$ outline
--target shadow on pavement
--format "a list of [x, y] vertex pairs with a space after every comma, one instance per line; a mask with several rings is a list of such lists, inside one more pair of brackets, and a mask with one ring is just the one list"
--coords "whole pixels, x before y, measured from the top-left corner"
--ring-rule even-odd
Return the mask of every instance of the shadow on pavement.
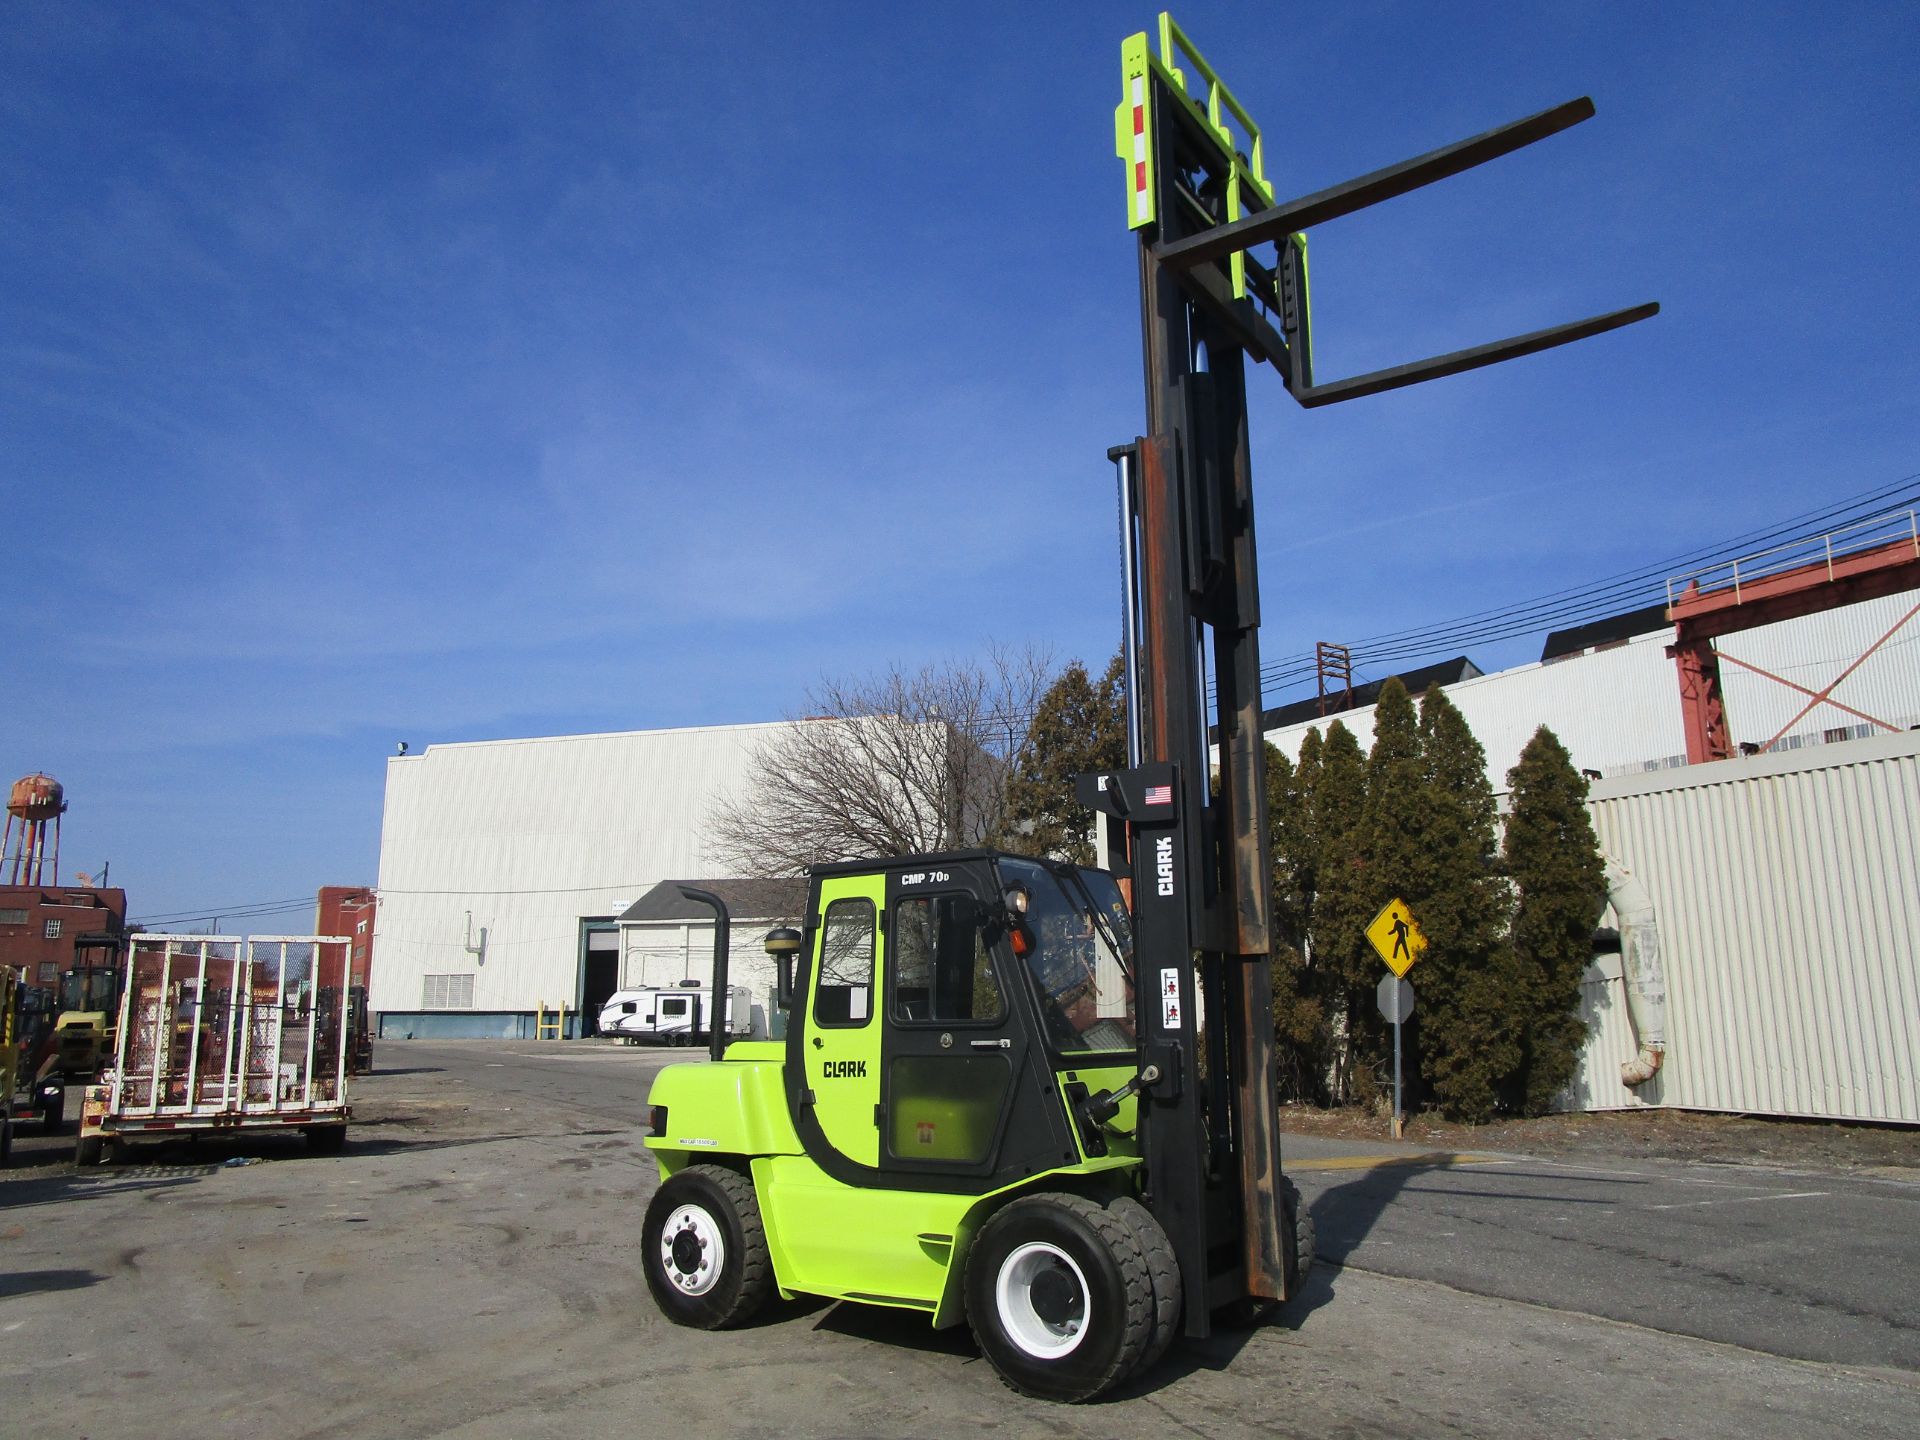
[[90, 1270], [64, 1269], [51, 1269], [0, 1274], [0, 1300], [40, 1293], [77, 1290], [99, 1283], [107, 1277]]
[[[1405, 1192], [1427, 1176], [1466, 1169], [1448, 1157], [1428, 1160], [1416, 1156], [1355, 1172], [1353, 1177], [1322, 1191], [1308, 1206], [1315, 1222], [1317, 1259], [1334, 1267], [1343, 1266], [1391, 1206]], [[1454, 1186], [1445, 1193], [1458, 1198], [1528, 1199], [1560, 1208], [1619, 1203], [1611, 1196], [1589, 1197], [1559, 1193], [1523, 1196], [1513, 1189], [1485, 1190]], [[1504, 1165], [1496, 1172], [1503, 1180], [1567, 1178]], [[1637, 1186], [1645, 1183], [1635, 1178], [1581, 1175], [1582, 1186], [1608, 1185]]]
[[980, 1358], [968, 1327], [961, 1325], [935, 1331], [926, 1313], [883, 1306], [821, 1301], [814, 1307], [829, 1306], [814, 1328], [899, 1348], [971, 1359]]
[[36, 1206], [112, 1195], [169, 1190], [188, 1185], [213, 1173], [215, 1167], [175, 1168], [172, 1172], [134, 1177], [100, 1172], [77, 1172], [16, 1181], [0, 1189], [0, 1215]]
[[[1296, 1329], [1306, 1314], [1331, 1297], [1330, 1271], [1317, 1267], [1302, 1294], [1285, 1306], [1271, 1307], [1253, 1322], [1235, 1325], [1216, 1315], [1213, 1334], [1205, 1340], [1178, 1339], [1152, 1370], [1136, 1374], [1089, 1403], [1093, 1406], [1141, 1398], [1197, 1371], [1221, 1372], [1229, 1368], [1254, 1334], [1262, 1328]], [[813, 1328], [927, 1355], [943, 1355], [969, 1362], [984, 1360], [966, 1324], [935, 1331], [924, 1314], [900, 1309], [804, 1298], [767, 1307], [753, 1324], [775, 1323], [824, 1310]]]

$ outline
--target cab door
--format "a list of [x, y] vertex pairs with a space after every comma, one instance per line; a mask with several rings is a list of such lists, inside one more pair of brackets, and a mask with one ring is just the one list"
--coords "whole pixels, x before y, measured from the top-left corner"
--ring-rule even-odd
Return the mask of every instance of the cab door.
[[877, 1165], [880, 1153], [878, 1114], [881, 1082], [881, 1025], [876, 998], [882, 991], [885, 957], [880, 925], [885, 898], [885, 874], [823, 877], [820, 884], [820, 911], [811, 954], [805, 1032], [801, 1044], [803, 1075], [799, 1078], [798, 1115], [804, 1133], [809, 1115], [826, 1147], [844, 1160], [869, 1169]]
[[977, 1189], [1078, 1160], [1072, 1138], [1061, 1123], [1052, 1072], [1033, 1043], [1024, 971], [990, 916], [998, 907], [993, 871], [985, 861], [971, 861], [897, 874], [889, 897], [891, 906], [885, 929], [890, 957], [885, 986], [885, 1038], [880, 1120], [881, 1165], [898, 1183], [922, 1176], [927, 1184]]

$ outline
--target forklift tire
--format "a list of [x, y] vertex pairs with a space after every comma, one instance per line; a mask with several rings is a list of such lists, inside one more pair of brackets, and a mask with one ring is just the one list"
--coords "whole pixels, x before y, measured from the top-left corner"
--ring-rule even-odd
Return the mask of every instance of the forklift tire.
[[58, 1098], [49, 1098], [43, 1106], [41, 1113], [44, 1134], [56, 1134], [64, 1123], [64, 1088]]
[[0, 1169], [10, 1165], [13, 1139], [11, 1116], [0, 1115]]
[[1285, 1302], [1279, 1302], [1257, 1297], [1246, 1297], [1229, 1303], [1214, 1312], [1214, 1321], [1224, 1329], [1252, 1329], [1264, 1324], [1280, 1304], [1292, 1301], [1300, 1294], [1313, 1265], [1316, 1239], [1314, 1222], [1294, 1182], [1282, 1176], [1280, 1184]]
[[1122, 1196], [1110, 1201], [1106, 1207], [1128, 1224], [1140, 1248], [1151, 1280], [1153, 1304], [1153, 1324], [1149, 1341], [1136, 1369], [1144, 1373], [1158, 1362], [1179, 1332], [1182, 1298], [1176, 1254], [1163, 1228], [1143, 1203], [1131, 1196]]
[[105, 1150], [103, 1137], [96, 1135], [83, 1136], [76, 1142], [75, 1163], [77, 1167], [87, 1167], [101, 1164], [104, 1157]]
[[1076, 1194], [1050, 1193], [1019, 1198], [989, 1219], [971, 1246], [963, 1278], [967, 1315], [976, 1341], [1002, 1380], [1013, 1390], [1041, 1399], [1073, 1403], [1094, 1398], [1133, 1371], [1146, 1351], [1154, 1330], [1155, 1300], [1148, 1263], [1129, 1223], [1109, 1209]]
[[1281, 1181], [1281, 1193], [1284, 1237], [1291, 1241], [1286, 1258], [1286, 1295], [1288, 1300], [1294, 1299], [1302, 1290], [1311, 1272], [1315, 1258], [1316, 1232], [1312, 1216], [1294, 1182], [1283, 1177]]
[[694, 1165], [665, 1180], [648, 1204], [642, 1230], [642, 1260], [648, 1286], [663, 1313], [674, 1323], [710, 1331], [741, 1325], [760, 1309], [772, 1289], [772, 1266], [763, 1222], [751, 1180], [716, 1165]]

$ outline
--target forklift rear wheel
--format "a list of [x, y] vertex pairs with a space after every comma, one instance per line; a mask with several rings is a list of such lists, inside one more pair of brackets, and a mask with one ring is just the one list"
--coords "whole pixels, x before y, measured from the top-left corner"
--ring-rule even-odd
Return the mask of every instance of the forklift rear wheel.
[[1152, 1337], [1155, 1307], [1148, 1264], [1128, 1222], [1108, 1209], [1076, 1194], [1050, 1193], [1015, 1199], [988, 1221], [971, 1247], [964, 1278], [968, 1320], [983, 1352], [1008, 1387], [1037, 1398], [1068, 1402], [1093, 1399], [1136, 1368]]
[[718, 1165], [695, 1165], [666, 1179], [649, 1203], [643, 1223], [642, 1256], [648, 1286], [661, 1309], [672, 1322], [700, 1329], [726, 1329], [744, 1323], [762, 1306], [772, 1288], [772, 1268], [762, 1219], [751, 1181]]
[[60, 1128], [64, 1119], [64, 1086], [57, 1096], [48, 1096], [42, 1108], [42, 1117], [44, 1132], [50, 1134], [56, 1133]]
[[1148, 1370], [1162, 1357], [1178, 1333], [1182, 1299], [1176, 1255], [1165, 1231], [1145, 1205], [1132, 1196], [1121, 1196], [1109, 1202], [1108, 1208], [1127, 1223], [1141, 1249], [1151, 1281], [1153, 1304], [1153, 1329], [1145, 1351], [1138, 1365], [1140, 1371]]

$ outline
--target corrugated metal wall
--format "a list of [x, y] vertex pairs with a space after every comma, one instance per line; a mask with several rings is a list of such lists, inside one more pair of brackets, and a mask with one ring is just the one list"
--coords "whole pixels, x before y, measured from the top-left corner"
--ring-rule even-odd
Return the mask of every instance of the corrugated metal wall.
[[1619, 1066], [1635, 1049], [1617, 956], [1590, 969], [1582, 1009], [1594, 1027], [1566, 1108], [1605, 1109], [1650, 1104], [1723, 1111], [1920, 1123], [1920, 780], [1920, 733], [1906, 733], [1595, 783], [1590, 803], [1602, 847], [1643, 881], [1656, 907], [1668, 992], [1669, 1051], [1661, 1073], [1634, 1093], [1619, 1082]]

